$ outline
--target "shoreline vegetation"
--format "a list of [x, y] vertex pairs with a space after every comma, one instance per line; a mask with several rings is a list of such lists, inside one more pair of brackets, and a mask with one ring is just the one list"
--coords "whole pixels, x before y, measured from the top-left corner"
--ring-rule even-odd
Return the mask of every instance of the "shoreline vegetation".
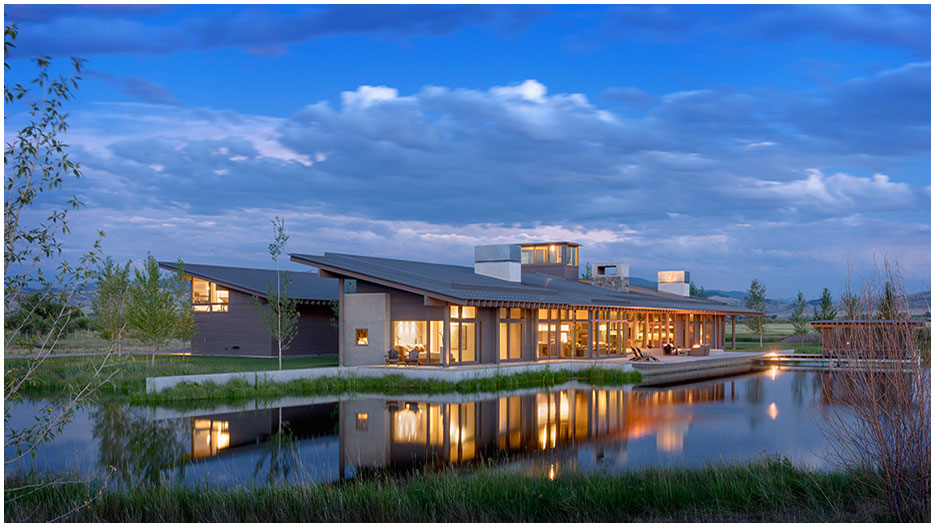
[[[411, 394], [468, 393], [506, 391], [530, 387], [550, 387], [574, 380], [597, 385], [638, 384], [641, 376], [636, 372], [624, 372], [594, 368], [573, 372], [565, 370], [549, 370], [464, 380], [458, 382], [414, 379], [395, 374], [382, 377], [332, 377], [252, 384], [242, 380], [236, 380], [220, 385], [213, 383], [184, 383], [158, 393], [145, 393], [145, 377], [276, 370], [276, 358], [158, 356], [155, 368], [151, 368], [146, 357], [122, 356], [115, 361], [113, 367], [120, 369], [110, 381], [98, 390], [99, 395], [127, 396], [131, 403], [147, 404], [204, 401], [224, 401], [241, 402], [248, 399], [356, 393]], [[65, 394], [75, 387], [88, 382], [99, 359], [95, 357], [74, 357], [57, 356], [49, 358], [23, 387], [23, 395], [38, 396]], [[283, 358], [284, 369], [295, 369], [337, 366], [337, 356]], [[5, 372], [25, 365], [24, 359], [5, 359]]]
[[[5, 522], [46, 522], [70, 510], [64, 521], [81, 522], [550, 522], [713, 522], [864, 522], [888, 520], [883, 504], [866, 498], [869, 489], [861, 475], [848, 471], [813, 471], [793, 465], [788, 459], [765, 458], [750, 462], [690, 468], [650, 468], [622, 473], [558, 474], [553, 480], [545, 473], [498, 472], [485, 465], [469, 474], [450, 471], [419, 473], [398, 480], [380, 474], [335, 484], [287, 484], [225, 488], [215, 486], [106, 488], [100, 483], [67, 483], [6, 493], [4, 518]], [[34, 481], [9, 479], [6, 488], [27, 486]]]
[[183, 383], [157, 393], [141, 393], [130, 394], [130, 402], [135, 403], [158, 403], [178, 401], [216, 400], [239, 401], [250, 399], [292, 396], [335, 395], [349, 393], [376, 393], [390, 395], [413, 394], [474, 393], [506, 391], [534, 387], [545, 388], [576, 380], [597, 386], [638, 384], [641, 378], [639, 372], [623, 372], [598, 368], [589, 368], [573, 372], [566, 370], [548, 370], [463, 380], [455, 382], [430, 379], [414, 379], [395, 374], [378, 377], [351, 376], [343, 377], [324, 377], [316, 379], [300, 379], [282, 383], [272, 382], [259, 383], [255, 386], [243, 380], [236, 380], [220, 385], [211, 382], [203, 383]]

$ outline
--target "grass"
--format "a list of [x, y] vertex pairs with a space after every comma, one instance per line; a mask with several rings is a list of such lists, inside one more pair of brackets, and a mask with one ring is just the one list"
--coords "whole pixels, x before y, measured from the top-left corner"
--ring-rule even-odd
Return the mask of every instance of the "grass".
[[770, 321], [765, 328], [763, 339], [763, 343], [761, 347], [759, 334], [753, 332], [742, 323], [736, 324], [736, 350], [731, 350], [730, 325], [725, 326], [726, 331], [725, 346], [727, 351], [750, 352], [792, 350], [797, 353], [821, 353], [821, 344], [789, 343], [779, 342], [784, 338], [794, 335], [794, 329], [792, 323], [785, 322]]
[[[156, 356], [155, 367], [150, 367], [150, 357], [127, 355], [116, 359], [112, 368], [119, 370], [110, 381], [99, 389], [101, 393], [126, 395], [145, 391], [145, 377], [274, 370], [278, 368], [277, 358], [222, 357], [176, 355], [172, 356]], [[100, 364], [101, 357], [89, 356], [52, 356], [46, 360], [33, 376], [23, 386], [23, 392], [66, 392], [76, 386], [83, 386], [92, 379], [94, 368]], [[337, 366], [338, 358], [334, 355], [329, 356], [294, 358], [283, 358], [283, 369], [293, 369]], [[26, 365], [25, 359], [6, 358], [4, 362], [5, 378], [9, 378], [13, 370], [22, 370]], [[104, 371], [103, 376], [109, 375], [110, 371]]]
[[[59, 341], [56, 345], [55, 354], [98, 353], [107, 352], [110, 348], [110, 341], [100, 338], [96, 332], [89, 330], [77, 330]], [[150, 348], [135, 338], [128, 338], [121, 345], [123, 351], [134, 352], [144, 351], [149, 352]], [[164, 348], [168, 350], [190, 351], [190, 342], [172, 338]], [[14, 345], [4, 351], [6, 356], [29, 354], [26, 349]]]
[[[386, 477], [360, 478], [341, 484], [224, 488], [136, 487], [105, 491], [100, 484], [69, 483], [25, 491], [21, 498], [17, 491], [5, 493], [5, 522], [45, 522], [71, 510], [67, 522], [512, 522], [685, 522], [718, 521], [741, 522], [861, 522], [889, 520], [860, 478], [846, 472], [813, 472], [795, 467], [788, 460], [768, 459], [744, 464], [686, 468], [651, 469], [619, 474], [559, 474], [553, 481], [543, 475], [528, 476], [518, 472], [498, 473], [486, 467], [467, 474], [450, 471], [417, 475], [401, 480]], [[6, 480], [7, 489], [25, 482]]]
[[316, 379], [303, 379], [280, 383], [259, 383], [255, 386], [245, 381], [237, 380], [220, 385], [213, 383], [183, 383], [157, 393], [133, 393], [130, 397], [132, 403], [157, 403], [222, 399], [228, 401], [301, 395], [307, 396], [352, 393], [411, 394], [496, 392], [535, 387], [550, 387], [575, 379], [595, 385], [637, 384], [641, 378], [638, 372], [624, 372], [594, 368], [574, 372], [565, 370], [530, 372], [464, 380], [455, 382], [448, 381], [412, 379], [396, 374], [379, 377], [327, 377]]

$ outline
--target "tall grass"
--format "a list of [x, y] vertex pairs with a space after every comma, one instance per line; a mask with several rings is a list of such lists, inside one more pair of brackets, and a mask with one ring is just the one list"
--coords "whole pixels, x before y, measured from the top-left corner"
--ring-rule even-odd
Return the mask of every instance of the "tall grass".
[[48, 487], [19, 498], [15, 493], [6, 497], [5, 522], [44, 522], [68, 510], [76, 509], [66, 520], [81, 522], [549, 522], [774, 521], [887, 521], [885, 510], [860, 497], [867, 491], [861, 480], [846, 472], [816, 473], [794, 467], [788, 460], [768, 459], [747, 464], [690, 469], [678, 468], [655, 469], [619, 474], [560, 474], [555, 478], [517, 473], [499, 473], [483, 468], [474, 473], [460, 474], [451, 471], [418, 475], [402, 480], [378, 477], [328, 485], [286, 485], [265, 487], [221, 488], [136, 487], [100, 492], [100, 485], [70, 484]]
[[[124, 355], [115, 359], [109, 368], [118, 370], [110, 381], [98, 390], [103, 393], [128, 394], [145, 391], [145, 377], [274, 370], [278, 368], [275, 358], [189, 356], [157, 356], [155, 367], [151, 367], [148, 358], [129, 355]], [[94, 369], [100, 362], [100, 358], [91, 356], [52, 356], [45, 361], [30, 379], [23, 386], [23, 393], [50, 392], [66, 393], [72, 387], [86, 384], [94, 376]], [[319, 357], [283, 358], [283, 369], [290, 369], [337, 366], [337, 356], [323, 356]], [[5, 374], [9, 375], [13, 369], [26, 367], [26, 360], [6, 358], [4, 362]], [[111, 372], [106, 370], [104, 377]]]
[[242, 380], [236, 380], [220, 385], [212, 382], [202, 383], [184, 383], [157, 393], [133, 393], [130, 398], [133, 403], [159, 403], [177, 401], [213, 400], [221, 399], [228, 401], [301, 395], [325, 395], [349, 393], [380, 393], [390, 395], [402, 394], [469, 393], [506, 391], [524, 388], [540, 387], [545, 388], [564, 383], [570, 380], [579, 380], [597, 385], [637, 384], [641, 378], [639, 372], [625, 372], [595, 368], [573, 372], [565, 370], [528, 372], [469, 379], [455, 382], [449, 381], [414, 379], [395, 374], [379, 377], [353, 376], [295, 380], [283, 383], [261, 382], [254, 385]]

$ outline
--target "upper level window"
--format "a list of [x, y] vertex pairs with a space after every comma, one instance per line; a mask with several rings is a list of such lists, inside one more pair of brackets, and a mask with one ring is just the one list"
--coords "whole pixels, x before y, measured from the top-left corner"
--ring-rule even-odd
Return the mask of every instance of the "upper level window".
[[219, 286], [212, 282], [205, 281], [197, 278], [192, 278], [192, 297], [193, 311], [198, 312], [227, 312], [229, 301], [229, 290]]

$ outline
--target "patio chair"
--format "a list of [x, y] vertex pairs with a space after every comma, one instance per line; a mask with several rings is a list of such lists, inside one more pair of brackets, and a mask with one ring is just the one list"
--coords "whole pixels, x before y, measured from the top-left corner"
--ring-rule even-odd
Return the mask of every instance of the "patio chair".
[[658, 358], [648, 353], [643, 353], [640, 348], [631, 346], [630, 348], [633, 350], [634, 357], [629, 360], [633, 361], [658, 361]]
[[413, 364], [418, 365], [419, 351], [414, 349], [408, 352], [404, 357], [405, 363], [406, 365]]
[[385, 358], [385, 362], [387, 366], [392, 364], [399, 365], [399, 352], [394, 348], [390, 348], [386, 353]]

